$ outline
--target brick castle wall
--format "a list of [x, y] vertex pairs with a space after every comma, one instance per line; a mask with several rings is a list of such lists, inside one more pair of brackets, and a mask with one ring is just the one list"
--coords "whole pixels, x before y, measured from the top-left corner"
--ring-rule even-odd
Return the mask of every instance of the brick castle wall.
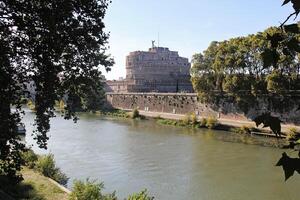
[[[271, 111], [272, 116], [279, 117], [283, 122], [298, 125], [300, 125], [300, 98], [295, 95], [287, 105], [284, 105], [284, 110], [277, 110], [279, 106], [264, 99], [260, 99], [258, 104], [249, 109], [247, 116], [242, 112], [238, 110], [236, 105], [232, 102], [223, 100], [222, 105], [222, 110], [218, 110], [219, 108], [213, 108], [206, 104], [199, 102], [196, 93], [107, 93], [106, 96], [107, 101], [113, 108], [126, 109], [131, 110], [137, 108], [144, 111], [169, 113], [186, 115], [185, 114], [193, 112], [200, 117], [208, 117], [213, 116], [217, 118], [236, 120], [250, 120], [265, 112]], [[277, 103], [281, 104], [279, 98]]]
[[193, 93], [107, 93], [106, 98], [108, 102], [112, 107], [121, 109], [130, 110], [137, 108], [137, 109], [145, 111], [166, 113], [181, 114], [185, 115], [185, 114], [193, 112], [197, 115], [203, 117], [208, 117], [213, 116], [217, 118], [222, 118], [242, 120], [248, 119], [243, 115], [237, 112], [233, 113], [226, 113], [218, 112], [214, 110], [207, 105], [199, 102], [198, 99], [197, 94]]

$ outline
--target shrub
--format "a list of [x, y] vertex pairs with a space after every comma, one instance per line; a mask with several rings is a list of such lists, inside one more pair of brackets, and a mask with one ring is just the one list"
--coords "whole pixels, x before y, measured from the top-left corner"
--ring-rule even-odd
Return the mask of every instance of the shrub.
[[26, 151], [22, 153], [22, 157], [24, 161], [24, 165], [31, 169], [33, 169], [35, 166], [36, 161], [38, 160], [38, 156], [36, 155], [32, 149], [27, 149]]
[[216, 127], [218, 122], [216, 118], [214, 117], [210, 117], [207, 119], [206, 126], [210, 129], [212, 129]]
[[141, 117], [140, 116], [138, 109], [135, 108], [132, 112], [132, 117], [131, 115], [132, 119], [134, 119]]
[[36, 169], [45, 176], [53, 179], [59, 183], [63, 185], [66, 185], [68, 181], [68, 177], [58, 168], [56, 167], [53, 154], [49, 154], [49, 155], [40, 156], [37, 161], [36, 164]]
[[195, 113], [191, 113], [190, 117], [190, 121], [192, 125], [196, 125], [198, 123], [196, 114]]
[[190, 115], [188, 114], [186, 114], [182, 120], [182, 123], [185, 125], [189, 125], [190, 123]]
[[297, 130], [297, 129], [293, 127], [294, 128], [289, 128], [289, 130], [287, 134], [287, 140], [292, 141], [296, 141], [300, 139], [300, 134]]
[[195, 128], [201, 128], [201, 125], [199, 123], [195, 125]]
[[164, 119], [161, 119], [157, 120], [157, 123], [165, 125], [172, 125], [176, 126], [177, 125], [177, 121], [173, 120]]
[[153, 200], [154, 198], [155, 197], [151, 197], [147, 194], [147, 190], [146, 189], [140, 192], [141, 193], [136, 193], [129, 196], [127, 200]]
[[203, 127], [205, 127], [207, 123], [207, 119], [206, 118], [202, 118], [200, 122], [200, 126]]
[[56, 168], [56, 172], [54, 173], [53, 177], [49, 177], [51, 178], [60, 184], [64, 186], [66, 186], [68, 182], [69, 179], [66, 174], [61, 171], [60, 168]]
[[88, 178], [85, 182], [83, 181], [77, 181], [79, 180], [74, 181], [73, 189], [72, 192], [69, 197], [69, 200], [117, 200], [115, 193], [104, 195], [102, 193], [103, 187], [104, 189], [104, 185], [103, 183], [99, 183], [95, 181], [90, 181]]
[[239, 128], [235, 128], [234, 131], [235, 133], [242, 134], [251, 134], [251, 129], [250, 128], [246, 126], [243, 126]]

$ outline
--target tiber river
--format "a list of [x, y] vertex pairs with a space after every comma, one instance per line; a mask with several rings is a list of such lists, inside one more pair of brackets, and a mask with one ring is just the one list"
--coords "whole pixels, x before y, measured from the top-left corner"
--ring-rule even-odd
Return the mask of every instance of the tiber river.
[[[285, 183], [282, 169], [274, 166], [280, 157], [283, 150], [255, 145], [248, 145], [236, 142], [230, 142], [241, 136], [227, 132], [204, 130], [198, 130], [158, 125], [152, 120], [139, 121], [127, 120], [108, 120], [92, 114], [82, 114], [77, 124], [58, 117], [52, 120], [49, 144], [49, 148], [47, 152], [34, 148], [37, 153], [45, 153], [49, 152], [54, 154], [57, 164], [70, 178], [68, 187], [71, 188], [74, 179], [84, 180], [88, 178], [105, 182], [105, 192], [117, 191], [117, 195], [122, 199], [131, 193], [147, 188], [150, 194], [161, 200], [300, 200], [300, 175], [296, 174]], [[26, 140], [28, 144], [32, 144], [33, 140], [29, 133], [32, 129], [31, 125], [34, 118], [33, 114], [28, 111], [23, 121], [27, 124], [27, 133]], [[289, 154], [296, 155], [296, 153], [289, 151]], [[252, 140], [247, 138], [243, 139]]]

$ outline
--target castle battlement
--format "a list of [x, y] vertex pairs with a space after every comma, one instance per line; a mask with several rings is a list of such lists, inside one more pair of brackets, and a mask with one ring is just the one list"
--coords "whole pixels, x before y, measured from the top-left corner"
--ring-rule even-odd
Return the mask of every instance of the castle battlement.
[[192, 86], [190, 80], [190, 71], [191, 65], [188, 59], [183, 57], [180, 57], [177, 51], [170, 51], [169, 48], [163, 47], [155, 47], [154, 45], [147, 51], [135, 51], [130, 53], [126, 58], [126, 79], [124, 80], [118, 85], [118, 82], [108, 82], [111, 86], [111, 90], [107, 91], [124, 92], [191, 92], [193, 91]]

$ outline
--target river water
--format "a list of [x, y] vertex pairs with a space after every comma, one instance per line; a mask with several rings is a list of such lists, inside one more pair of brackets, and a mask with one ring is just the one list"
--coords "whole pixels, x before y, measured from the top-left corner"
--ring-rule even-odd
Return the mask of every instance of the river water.
[[[69, 185], [70, 189], [74, 179], [84, 180], [88, 178], [105, 182], [105, 192], [111, 192], [116, 190], [118, 197], [124, 198], [129, 194], [147, 188], [150, 194], [156, 197], [155, 199], [170, 200], [300, 200], [300, 176], [297, 174], [285, 183], [282, 169], [274, 166], [280, 157], [283, 150], [234, 142], [236, 135], [227, 132], [204, 130], [197, 130], [159, 125], [151, 120], [140, 121], [128, 120], [108, 120], [92, 114], [82, 114], [79, 121], [75, 124], [71, 121], [66, 121], [59, 117], [52, 120], [49, 144], [49, 148], [46, 152], [33, 145], [33, 149], [38, 153], [53, 153], [58, 166], [70, 177]], [[28, 110], [23, 120], [27, 126], [26, 142], [29, 145], [34, 143], [31, 134], [34, 116]]]

